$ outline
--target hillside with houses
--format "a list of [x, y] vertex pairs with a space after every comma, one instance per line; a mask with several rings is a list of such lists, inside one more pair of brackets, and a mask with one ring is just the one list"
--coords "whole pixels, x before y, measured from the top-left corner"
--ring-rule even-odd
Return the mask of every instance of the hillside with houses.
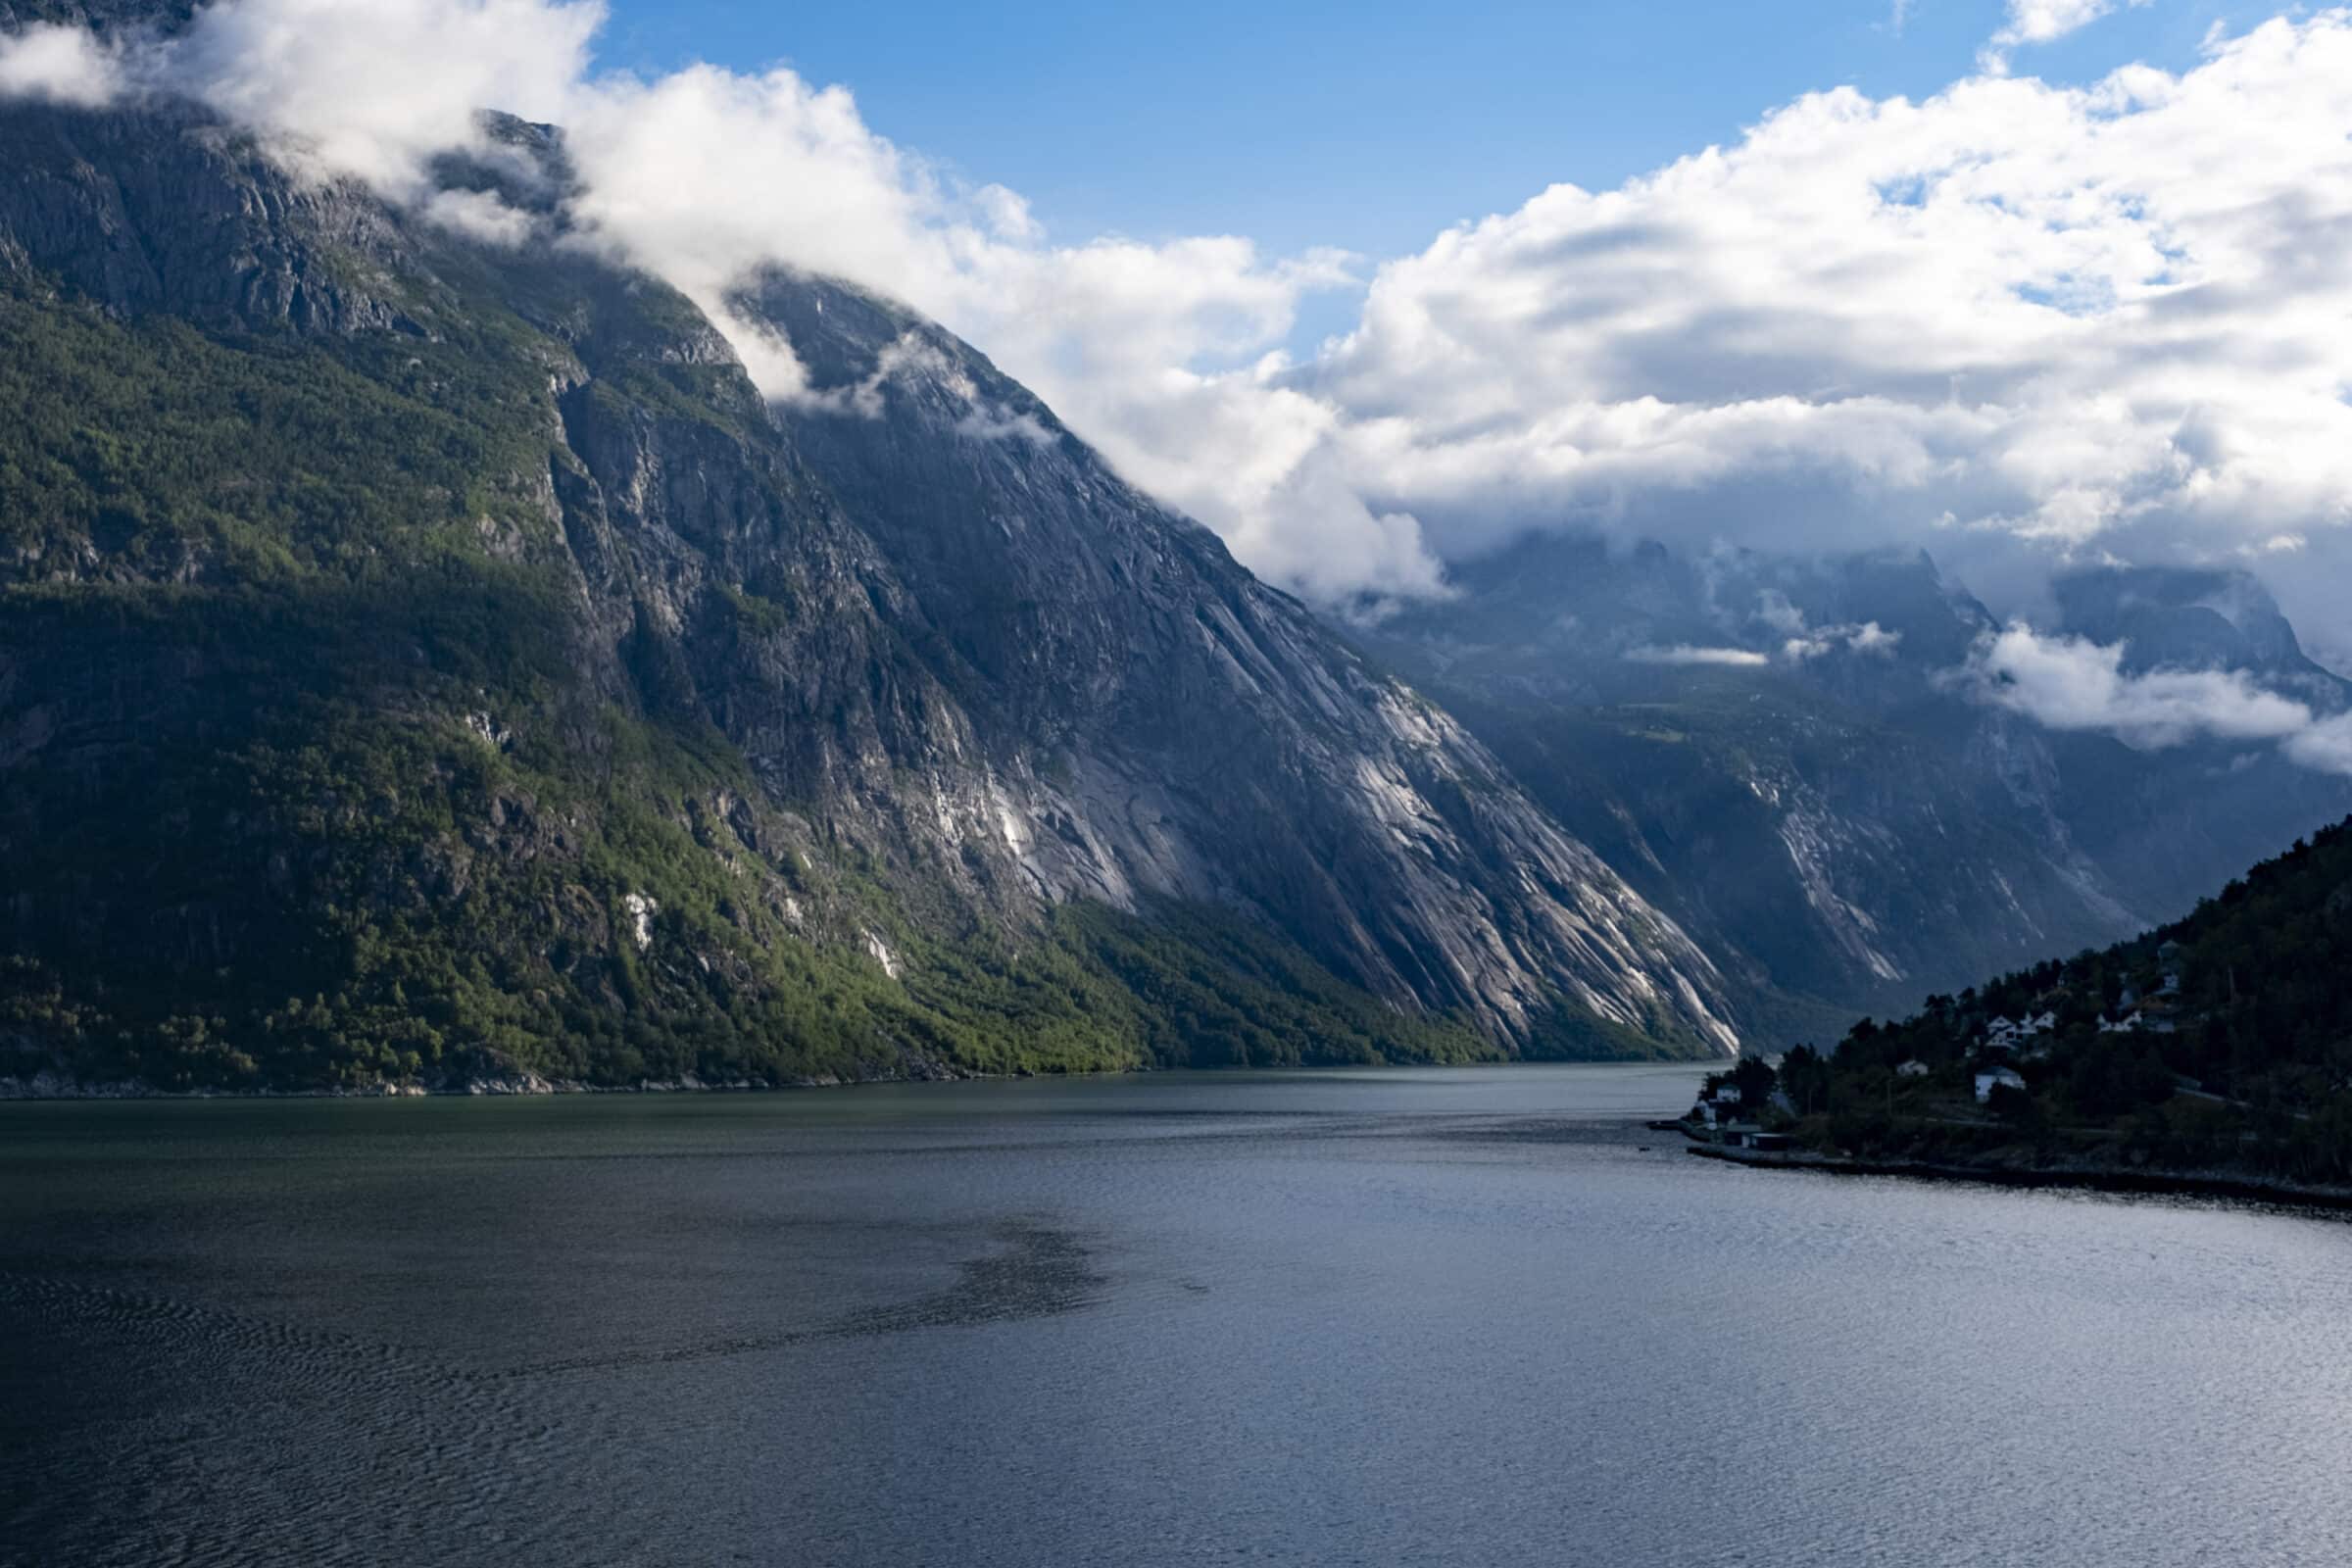
[[1756, 1152], [1876, 1161], [1902, 1160], [2001, 1169], [2211, 1172], [2234, 1178], [2330, 1187], [2352, 1185], [2352, 821], [2328, 829], [2227, 886], [2182, 921], [2110, 948], [2047, 961], [1955, 995], [1934, 995], [1907, 1020], [1858, 1022], [1831, 1054], [1802, 1047], [1711, 1076], [1685, 1124], [1700, 1141]]

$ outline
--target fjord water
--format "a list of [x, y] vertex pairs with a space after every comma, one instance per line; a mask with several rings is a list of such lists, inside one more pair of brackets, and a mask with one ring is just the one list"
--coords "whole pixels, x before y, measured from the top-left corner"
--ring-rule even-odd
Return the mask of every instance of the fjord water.
[[2291, 1211], [1748, 1171], [1692, 1159], [1638, 1119], [1688, 1102], [1687, 1069], [1526, 1067], [958, 1084], [783, 1095], [467, 1101], [42, 1104], [0, 1107], [0, 1559], [12, 1563], [1760, 1563], [2180, 1564], [2352, 1562], [2351, 1226]]

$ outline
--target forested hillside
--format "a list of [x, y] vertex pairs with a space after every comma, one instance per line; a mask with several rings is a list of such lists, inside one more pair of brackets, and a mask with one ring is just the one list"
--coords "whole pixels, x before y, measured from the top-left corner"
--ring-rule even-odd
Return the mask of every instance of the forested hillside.
[[1750, 1072], [1747, 1099], [1768, 1121], [1788, 1126], [1816, 1148], [1851, 1153], [2015, 1163], [2091, 1161], [2145, 1168], [2236, 1170], [2311, 1183], [2352, 1184], [2352, 821], [2329, 828], [2231, 882], [2184, 919], [2127, 943], [2010, 974], [1959, 995], [1931, 997], [1921, 1012], [1895, 1023], [1860, 1022], [1829, 1055], [1794, 1050], [1772, 1075]]

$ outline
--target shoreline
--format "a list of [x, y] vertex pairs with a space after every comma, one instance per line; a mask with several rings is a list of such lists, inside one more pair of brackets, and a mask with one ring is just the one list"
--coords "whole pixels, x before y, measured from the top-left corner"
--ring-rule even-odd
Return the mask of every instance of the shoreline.
[[1764, 1153], [1694, 1142], [1684, 1151], [1690, 1155], [1752, 1168], [1815, 1172], [1838, 1176], [1872, 1176], [2022, 1188], [2088, 1190], [2124, 1195], [2196, 1197], [2235, 1202], [2324, 1209], [2336, 1213], [2352, 1213], [2352, 1188], [2316, 1187], [2253, 1176], [2219, 1172], [2138, 1171], [2113, 1167], [2044, 1167], [1958, 1165], [1915, 1160], [1874, 1160], [1805, 1153]]
[[[169, 1091], [133, 1081], [90, 1082], [45, 1070], [31, 1077], [0, 1076], [0, 1105], [52, 1102], [305, 1100], [367, 1100], [535, 1098], [573, 1095], [596, 1096], [765, 1094], [868, 1087], [1114, 1078], [1176, 1072], [1343, 1072], [1369, 1067], [1399, 1070], [1530, 1066], [1704, 1068], [1708, 1061], [1629, 1061], [1617, 1057], [1584, 1061], [1508, 1059], [1472, 1062], [1340, 1062], [1259, 1066], [1167, 1067], [1152, 1063], [1047, 1072], [995, 1072], [931, 1063], [928, 1070], [848, 1077], [829, 1074], [781, 1082], [746, 1080], [709, 1081], [693, 1075], [628, 1084], [598, 1084], [523, 1073], [439, 1085], [380, 1083], [357, 1088], [208, 1088]], [[1646, 1119], [1646, 1112], [1626, 1113], [1653, 1128], [1669, 1124]]]
[[[829, 1075], [779, 1083], [745, 1080], [710, 1082], [689, 1075], [679, 1079], [610, 1085], [525, 1075], [438, 1086], [388, 1083], [353, 1088], [258, 1088], [168, 1090], [130, 1081], [90, 1083], [43, 1073], [31, 1079], [0, 1078], [0, 1104], [151, 1101], [364, 1100], [513, 1098], [683, 1094], [757, 1094], [871, 1086], [1018, 1079], [1044, 1075], [941, 1068], [938, 1072], [847, 1078]], [[1092, 1076], [1156, 1070], [1147, 1067], [1101, 1069], [1094, 1073], [1051, 1076]]]

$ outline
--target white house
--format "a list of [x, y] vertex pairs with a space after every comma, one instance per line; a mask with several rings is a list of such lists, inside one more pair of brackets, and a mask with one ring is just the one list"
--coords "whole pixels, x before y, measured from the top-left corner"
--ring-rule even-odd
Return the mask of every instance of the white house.
[[2026, 1041], [2054, 1029], [2057, 1021], [2053, 1010], [2045, 1010], [2038, 1014], [2028, 1014], [2017, 1021], [2000, 1015], [1989, 1020], [1983, 1044], [1988, 1048], [2005, 1050], [2016, 1049]]
[[2143, 1014], [2135, 1009], [2111, 1022], [2102, 1012], [2097, 1023], [2098, 1032], [2104, 1034], [2125, 1034], [2137, 1032], [2142, 1026]]
[[1917, 1078], [1929, 1076], [1932, 1069], [1923, 1061], [1913, 1058], [1898, 1064], [1894, 1071], [1898, 1077], [1909, 1078]]
[[2012, 1069], [2005, 1067], [1996, 1067], [1975, 1074], [1975, 1098], [1979, 1103], [1987, 1103], [1995, 1087], [2006, 1087], [2022, 1091], [2026, 1088], [2024, 1079]]

